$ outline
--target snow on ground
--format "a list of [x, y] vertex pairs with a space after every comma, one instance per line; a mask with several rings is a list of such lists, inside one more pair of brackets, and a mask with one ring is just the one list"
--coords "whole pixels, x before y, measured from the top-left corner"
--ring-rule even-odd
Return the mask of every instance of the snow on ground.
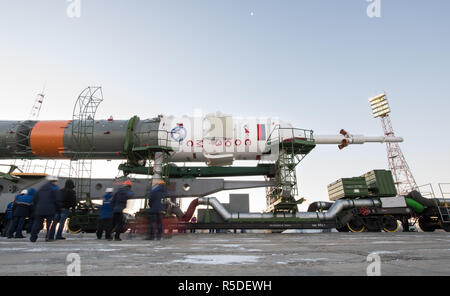
[[171, 263], [177, 263], [200, 264], [231, 264], [238, 263], [242, 264], [249, 263], [253, 263], [257, 262], [260, 257], [259, 256], [239, 255], [187, 255], [184, 259], [180, 260], [175, 260]]

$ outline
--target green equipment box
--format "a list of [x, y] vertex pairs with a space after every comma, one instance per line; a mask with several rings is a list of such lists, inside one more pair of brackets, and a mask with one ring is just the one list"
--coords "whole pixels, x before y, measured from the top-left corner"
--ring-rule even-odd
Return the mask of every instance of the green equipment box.
[[387, 170], [373, 170], [361, 176], [365, 178], [369, 190], [370, 196], [385, 197], [392, 197], [397, 195], [397, 192], [394, 181], [391, 171]]
[[365, 177], [356, 177], [352, 178], [342, 178], [335, 182], [328, 185], [328, 193], [330, 201], [335, 201], [342, 198], [346, 198], [369, 197], [369, 190], [366, 181]]

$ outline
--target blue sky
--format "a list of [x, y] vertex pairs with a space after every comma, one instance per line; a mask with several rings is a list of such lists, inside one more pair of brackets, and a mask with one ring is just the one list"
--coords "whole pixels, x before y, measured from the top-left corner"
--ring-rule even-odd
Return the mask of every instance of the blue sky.
[[[205, 112], [221, 111], [239, 116], [277, 116], [300, 128], [313, 129], [316, 134], [333, 134], [343, 128], [356, 134], [382, 135], [381, 123], [371, 117], [367, 99], [386, 90], [390, 100], [393, 124], [396, 134], [405, 138], [402, 148], [418, 183], [450, 182], [450, 141], [448, 136], [450, 124], [450, 2], [445, 0], [381, 0], [381, 18], [369, 18], [365, 12], [369, 2], [362, 0], [248, 1], [226, 0], [157, 1], [81, 0], [81, 18], [69, 18], [66, 13], [69, 2], [62, 0], [0, 0], [0, 95], [2, 103], [0, 118], [6, 120], [26, 118], [35, 96], [45, 83], [47, 96], [40, 119], [70, 119], [75, 98], [87, 85], [102, 85], [105, 99], [98, 112], [98, 118], [113, 116], [124, 120], [136, 114], [143, 118], [164, 114], [186, 115], [199, 107]], [[374, 168], [387, 168], [385, 145], [372, 144], [352, 147], [339, 152], [336, 146], [319, 147], [306, 158], [298, 169], [300, 191], [309, 201], [327, 199], [326, 185], [339, 178], [359, 175]], [[98, 171], [99, 175], [117, 175], [112, 164], [110, 170]]]

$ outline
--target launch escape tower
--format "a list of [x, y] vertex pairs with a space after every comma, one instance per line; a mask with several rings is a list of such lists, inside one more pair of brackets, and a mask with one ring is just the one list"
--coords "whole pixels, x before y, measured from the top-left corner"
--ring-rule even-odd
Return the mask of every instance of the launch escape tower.
[[[387, 153], [389, 169], [393, 174], [396, 187], [399, 195], [406, 195], [410, 192], [418, 188], [418, 187], [411, 171], [398, 143], [386, 142]], [[387, 98], [385, 93], [369, 99], [374, 118], [380, 118], [385, 136], [390, 137], [394, 137], [394, 132], [389, 114], [391, 110], [390, 109]]]
[[102, 87], [86, 87], [79, 96], [74, 107], [72, 121], [72, 125], [71, 129], [74, 152], [70, 166], [70, 176], [76, 179], [76, 191], [78, 199], [87, 199], [89, 202], [91, 187], [92, 159], [91, 155], [93, 151], [95, 115], [99, 105], [103, 100]]

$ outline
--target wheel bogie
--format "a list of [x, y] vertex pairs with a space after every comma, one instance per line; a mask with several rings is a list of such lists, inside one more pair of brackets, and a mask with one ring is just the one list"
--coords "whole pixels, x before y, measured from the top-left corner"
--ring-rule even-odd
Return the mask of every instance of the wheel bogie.
[[398, 220], [394, 217], [390, 215], [383, 217], [383, 231], [388, 232], [397, 232], [399, 228], [399, 224]]
[[346, 226], [347, 226], [350, 231], [350, 232], [357, 233], [363, 232], [366, 230], [366, 226], [364, 224], [363, 220], [358, 217], [355, 217], [349, 221]]
[[446, 232], [450, 232], [450, 223], [440, 222], [440, 225], [442, 229]]
[[339, 227], [336, 228], [338, 232], [348, 232], [350, 231], [347, 225], [343, 225], [345, 226]]
[[336, 229], [340, 232], [344, 232], [348, 231], [356, 233], [365, 232], [382, 232], [380, 231], [389, 232], [397, 232], [399, 228], [398, 218], [390, 215], [370, 215], [368, 216], [354, 216], [350, 219], [344, 227]]
[[436, 219], [434, 219], [428, 216], [421, 216], [418, 221], [420, 229], [425, 232], [433, 232], [437, 229], [439, 228], [438, 220]]

